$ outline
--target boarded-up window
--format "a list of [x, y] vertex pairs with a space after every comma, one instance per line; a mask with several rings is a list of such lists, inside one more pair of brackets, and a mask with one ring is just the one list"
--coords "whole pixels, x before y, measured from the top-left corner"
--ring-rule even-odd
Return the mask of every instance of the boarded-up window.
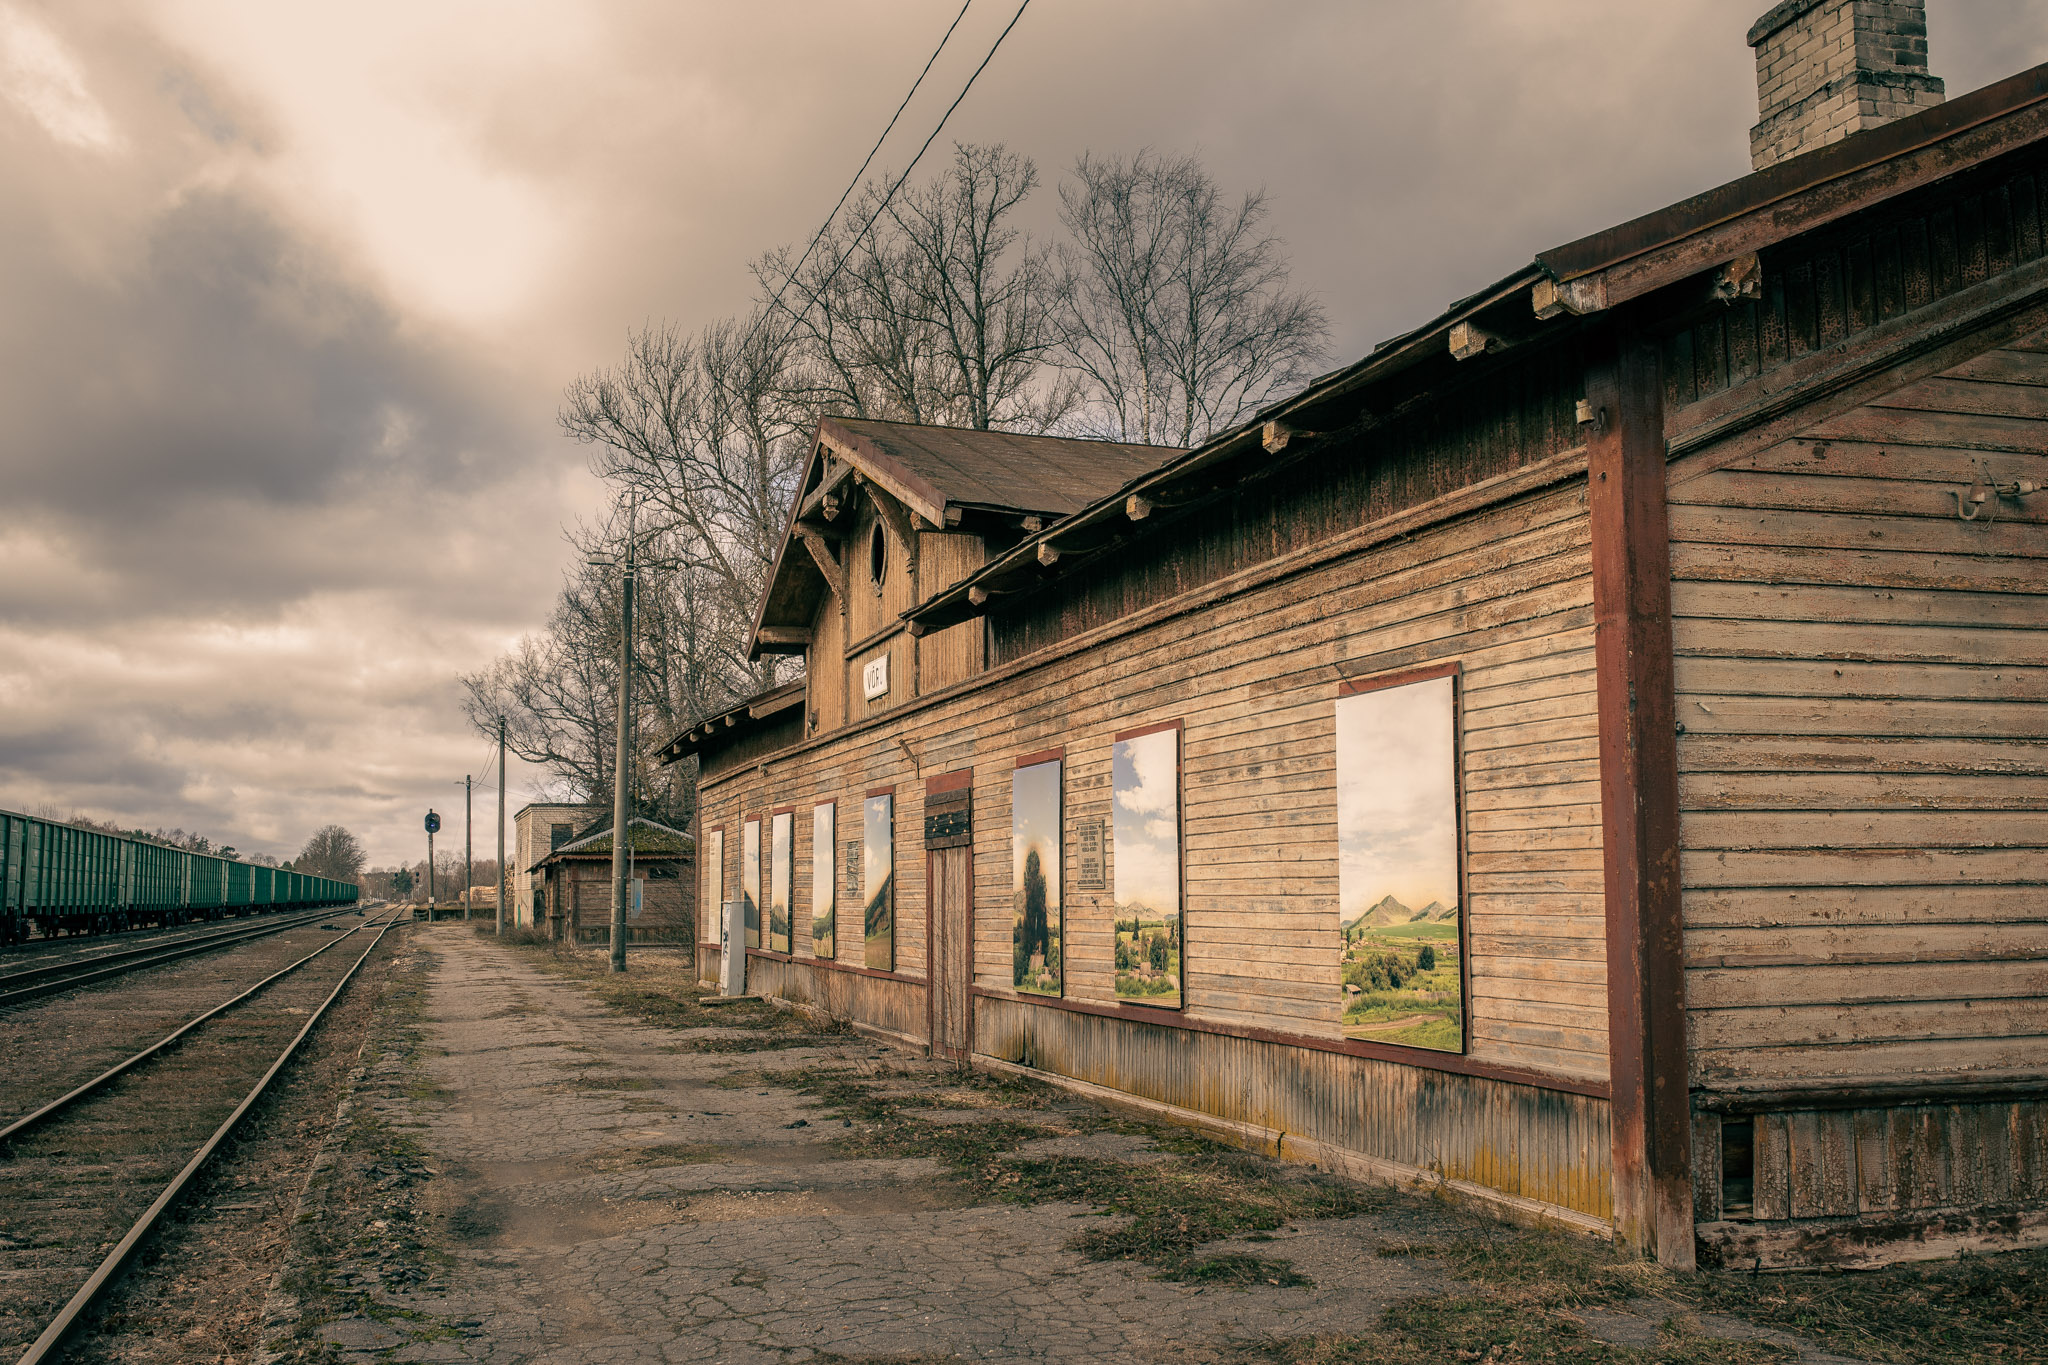
[[894, 971], [894, 920], [893, 795], [885, 793], [867, 797], [863, 805], [863, 887], [864, 965], [870, 969]]
[[770, 839], [770, 867], [768, 881], [768, 949], [779, 952], [791, 952], [791, 894], [793, 874], [793, 812], [782, 812], [771, 816]]
[[762, 851], [760, 822], [756, 819], [744, 821], [740, 863], [741, 892], [744, 905], [744, 919], [747, 948], [761, 947], [759, 907], [761, 900], [760, 860]]
[[828, 959], [836, 956], [836, 883], [835, 868], [836, 808], [833, 803], [821, 803], [814, 807], [811, 892], [811, 935], [812, 951], [815, 956]]
[[1016, 768], [1013, 778], [1013, 984], [1018, 991], [1056, 996], [1062, 992], [1062, 762], [1056, 759]]
[[1462, 1052], [1465, 1038], [1461, 944], [1459, 811], [1456, 764], [1456, 680], [1452, 674], [1351, 691], [1336, 702], [1337, 787], [1343, 1033], [1348, 1038]]
[[1112, 755], [1113, 801], [1112, 811], [1115, 938], [1115, 996], [1167, 1008], [1181, 1005], [1183, 932], [1181, 894], [1179, 727], [1174, 726], [1137, 732], [1115, 740]]
[[715, 936], [718, 924], [722, 924], [724, 893], [723, 828], [707, 831], [705, 838], [707, 860], [704, 870], [704, 904], [710, 908], [709, 914], [715, 918], [704, 925], [705, 932]]

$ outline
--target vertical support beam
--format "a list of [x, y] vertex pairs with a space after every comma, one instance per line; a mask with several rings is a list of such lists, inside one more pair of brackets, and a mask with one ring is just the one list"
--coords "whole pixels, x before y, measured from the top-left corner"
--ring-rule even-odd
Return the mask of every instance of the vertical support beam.
[[1695, 1239], [1690, 1170], [1691, 1146], [1680, 900], [1676, 734], [1662, 382], [1658, 351], [1622, 320], [1589, 342], [1587, 375], [1589, 484], [1602, 809], [1615, 1203], [1618, 1240], [1676, 1269], [1693, 1267]]

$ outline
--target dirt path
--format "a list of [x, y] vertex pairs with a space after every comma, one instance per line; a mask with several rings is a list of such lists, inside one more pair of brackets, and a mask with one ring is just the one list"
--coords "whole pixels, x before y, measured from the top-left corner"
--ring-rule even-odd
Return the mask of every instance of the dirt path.
[[[1428, 1200], [1374, 1192], [1132, 1123], [1047, 1088], [966, 1076], [850, 1035], [807, 1032], [784, 1016], [723, 1027], [732, 1014], [679, 1006], [682, 1028], [634, 1021], [525, 954], [448, 925], [414, 933], [387, 997], [398, 1005], [307, 1204], [308, 1232], [275, 1310], [277, 1358], [551, 1362], [1025, 1360], [1302, 1360], [1274, 1345], [1373, 1337], [1389, 1309], [1433, 1302], [1461, 1288], [1425, 1241], [1452, 1235], [1496, 1236], [1487, 1224]], [[1797, 1347], [1696, 1337], [1702, 1353], [1668, 1352], [1655, 1318], [1621, 1304], [1556, 1322], [1602, 1360], [1798, 1360]], [[635, 958], [635, 982], [660, 981], [661, 968]], [[663, 989], [695, 996], [683, 973], [670, 970]], [[1538, 1309], [1495, 1314], [1510, 1332]]]

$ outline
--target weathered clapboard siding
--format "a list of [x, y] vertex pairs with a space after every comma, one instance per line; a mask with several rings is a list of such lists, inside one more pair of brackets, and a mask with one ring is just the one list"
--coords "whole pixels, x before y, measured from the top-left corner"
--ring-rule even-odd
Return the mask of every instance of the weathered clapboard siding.
[[983, 997], [976, 1015], [976, 1050], [985, 1055], [1085, 1080], [1162, 1104], [1276, 1131], [1281, 1155], [1311, 1144], [1371, 1154], [1424, 1180], [1466, 1181], [1508, 1195], [1576, 1212], [1603, 1224], [1612, 1216], [1607, 1105], [1599, 1099], [1246, 1038], [1200, 1033]]
[[[813, 640], [807, 660], [806, 733], [815, 733], [837, 729], [848, 721], [848, 695], [859, 696], [858, 691], [849, 692], [848, 668], [843, 661], [846, 651], [845, 616], [832, 603], [816, 617]], [[857, 672], [852, 681], [858, 685]]]
[[1713, 465], [1713, 451], [1672, 468], [1674, 639], [1681, 736], [1682, 863], [1694, 1084], [1705, 1086], [1980, 1072], [2038, 1066], [2048, 1035], [2048, 733], [2048, 499], [1995, 499], [1985, 521], [1960, 521], [1957, 496], [1978, 481], [2048, 480], [2048, 341], [2035, 337], [1988, 353], [1816, 424], [1795, 438], [1692, 477], [1688, 464]]
[[1106, 563], [1066, 576], [1029, 600], [990, 617], [992, 659], [1003, 663], [1278, 556], [1572, 448], [1579, 443], [1573, 404], [1582, 395], [1577, 348], [1566, 344], [1513, 364], [1402, 421], [1357, 437], [1357, 449], [1317, 452], [1307, 468], [1235, 483], [1226, 496], [1174, 521], [1170, 533], [1144, 538]]
[[[1068, 999], [1114, 1008], [1110, 896], [1074, 885], [1074, 824], [1109, 815], [1109, 749], [1116, 730], [1167, 718], [1183, 721], [1188, 1015], [1200, 1021], [1335, 1040], [1339, 1035], [1334, 739], [1336, 682], [1398, 650], [1433, 652], [1464, 664], [1472, 1057], [1585, 1081], [1605, 1076], [1606, 1020], [1587, 534], [1582, 482], [1386, 544], [1049, 661], [907, 714], [884, 730], [820, 738], [757, 771], [734, 772], [714, 758], [704, 774], [704, 820], [729, 823], [736, 808], [797, 807], [796, 847], [808, 849], [810, 801], [896, 784], [899, 973], [922, 975], [922, 780], [964, 765], [974, 769], [977, 984], [1006, 993], [1011, 961], [1009, 784], [1016, 756], [1062, 746], [1066, 755], [1066, 990]], [[858, 964], [858, 913], [841, 898], [840, 961]], [[796, 903], [808, 904], [808, 863], [798, 858]], [[858, 835], [843, 813], [841, 843]]]

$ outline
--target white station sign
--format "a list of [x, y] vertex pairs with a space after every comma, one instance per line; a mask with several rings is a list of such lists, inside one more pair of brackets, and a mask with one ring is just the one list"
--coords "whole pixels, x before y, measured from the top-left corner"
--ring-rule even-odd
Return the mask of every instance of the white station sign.
[[863, 668], [863, 698], [870, 701], [889, 693], [889, 656], [885, 653], [866, 662]]

